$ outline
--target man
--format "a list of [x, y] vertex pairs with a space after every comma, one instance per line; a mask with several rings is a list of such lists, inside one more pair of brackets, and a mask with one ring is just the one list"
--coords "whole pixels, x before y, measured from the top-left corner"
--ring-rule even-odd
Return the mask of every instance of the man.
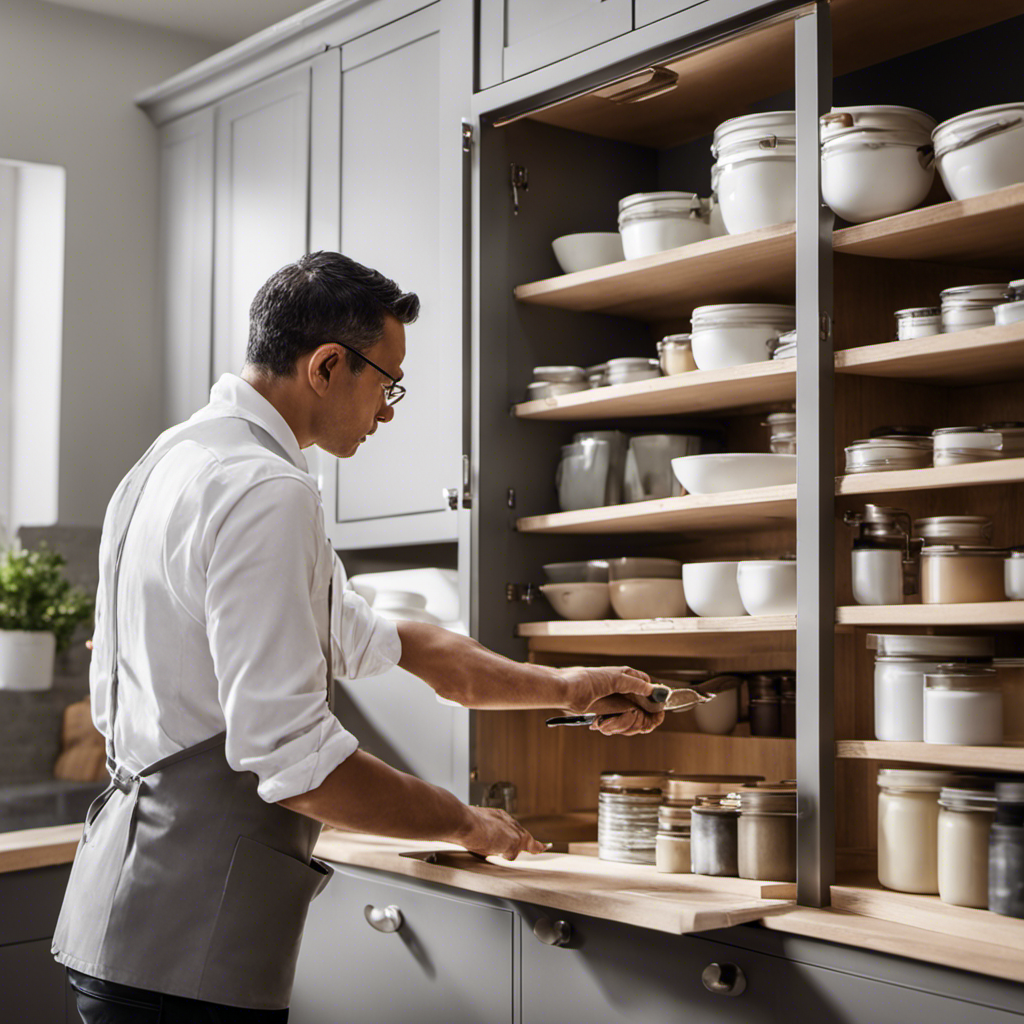
[[399, 663], [445, 696], [475, 709], [550, 708], [625, 712], [598, 726], [606, 734], [649, 732], [663, 716], [643, 713], [627, 695], [651, 693], [649, 677], [629, 668], [561, 669], [514, 663], [437, 626], [380, 619], [350, 588], [327, 538], [319, 496], [300, 449], [315, 443], [337, 457], [349, 457], [392, 417], [403, 392], [404, 326], [416, 319], [420, 301], [378, 273], [334, 252], [306, 256], [273, 275], [254, 298], [246, 364], [240, 377], [227, 374], [212, 388], [210, 405], [160, 437], [117, 488], [104, 518], [91, 683], [93, 717], [106, 738], [111, 784], [89, 810], [52, 947], [68, 971], [85, 1022], [285, 1021], [307, 904], [326, 884], [331, 870], [310, 856], [322, 825], [412, 839], [452, 841], [476, 853], [514, 856], [543, 849], [513, 818], [499, 810], [466, 806], [445, 791], [392, 768], [364, 752], [331, 711], [334, 679], [376, 675]]

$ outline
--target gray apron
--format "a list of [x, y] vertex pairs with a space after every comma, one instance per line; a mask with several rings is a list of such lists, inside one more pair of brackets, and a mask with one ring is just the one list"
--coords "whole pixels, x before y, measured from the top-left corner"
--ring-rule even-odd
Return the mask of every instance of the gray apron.
[[[202, 420], [153, 445], [117, 488], [107, 520], [108, 542], [101, 557], [109, 609], [97, 607], [96, 626], [110, 642], [111, 667], [108, 758], [111, 783], [90, 805], [51, 948], [60, 963], [97, 978], [183, 997], [253, 1009], [285, 1009], [289, 1004], [299, 946], [310, 900], [324, 888], [333, 870], [310, 855], [322, 829], [319, 822], [259, 797], [255, 773], [233, 771], [224, 756], [225, 732], [155, 762], [134, 775], [116, 765], [114, 743], [118, 685], [117, 590], [125, 537], [143, 489], [155, 465], [177, 442], [202, 439], [211, 422]], [[265, 430], [248, 424], [259, 443], [287, 459], [287, 455]], [[329, 642], [326, 696], [333, 711]]]

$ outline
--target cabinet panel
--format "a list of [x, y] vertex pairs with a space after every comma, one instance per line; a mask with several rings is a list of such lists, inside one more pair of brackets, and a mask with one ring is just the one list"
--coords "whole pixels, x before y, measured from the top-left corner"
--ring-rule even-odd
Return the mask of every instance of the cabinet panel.
[[309, 65], [276, 76], [221, 103], [216, 109], [216, 180], [213, 375], [239, 371], [244, 361], [248, 332], [248, 311], [256, 291], [274, 271], [307, 252], [310, 92]]
[[208, 108], [166, 125], [160, 132], [161, 151], [160, 236], [161, 240], [162, 314], [164, 357], [164, 421], [167, 426], [184, 420], [208, 401], [211, 372], [211, 349], [214, 171], [214, 113]]
[[699, 5], [705, 0], [635, 0], [634, 7], [634, 19], [636, 28], [640, 28], [653, 22]]
[[0, 1020], [7, 1022], [38, 1022], [42, 1024], [57, 1024], [67, 1019], [67, 985], [65, 968], [55, 961], [50, 951], [51, 940], [48, 938], [9, 946], [0, 946]]
[[[511, 911], [441, 895], [424, 889], [381, 881], [369, 874], [335, 864], [335, 877], [311, 905], [299, 960], [289, 1019], [292, 1024], [451, 1024], [511, 1024], [513, 1012], [513, 929], [516, 918]], [[381, 933], [370, 926], [364, 915], [365, 906], [398, 906], [404, 923], [396, 933]]]
[[[435, 5], [342, 47], [341, 247], [348, 256], [377, 269], [421, 297], [420, 319], [407, 328], [407, 355], [403, 366], [408, 392], [395, 414], [352, 459], [334, 461], [333, 500], [325, 493], [325, 505], [334, 511], [333, 543], [340, 548], [455, 538], [457, 514], [448, 512], [442, 489], [459, 487], [461, 469], [461, 338], [447, 330], [441, 299], [441, 211], [462, 182], [441, 179], [441, 146], [459, 144], [457, 121], [442, 138], [439, 5]], [[428, 524], [429, 537], [396, 516], [441, 519]], [[392, 520], [383, 530], [366, 529], [371, 520]]]

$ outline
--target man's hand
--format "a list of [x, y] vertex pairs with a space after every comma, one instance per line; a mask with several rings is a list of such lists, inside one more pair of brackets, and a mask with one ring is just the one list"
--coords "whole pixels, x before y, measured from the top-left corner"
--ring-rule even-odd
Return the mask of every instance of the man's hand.
[[452, 837], [451, 841], [478, 855], [484, 856], [495, 854], [514, 861], [522, 851], [537, 854], [545, 851], [545, 847], [505, 811], [495, 808], [467, 807], [467, 818], [465, 827]]
[[664, 712], [650, 713], [640, 708], [628, 695], [649, 696], [655, 688], [646, 674], [629, 666], [595, 668], [577, 667], [563, 669], [562, 673], [570, 683], [570, 702], [566, 710], [576, 714], [589, 713], [618, 715], [604, 722], [596, 721], [589, 727], [606, 735], [633, 735], [651, 732], [664, 722]]

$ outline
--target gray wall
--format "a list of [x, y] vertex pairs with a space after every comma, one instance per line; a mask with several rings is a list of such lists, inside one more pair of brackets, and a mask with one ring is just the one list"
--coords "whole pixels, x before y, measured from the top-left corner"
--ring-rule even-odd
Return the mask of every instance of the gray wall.
[[[162, 420], [157, 247], [158, 150], [155, 129], [131, 101], [136, 93], [207, 57], [219, 48], [213, 43], [34, 0], [2, 0], [0, 12], [0, 157], [60, 165], [67, 169], [67, 205], [63, 367], [61, 377], [59, 520], [62, 524], [100, 525], [108, 497], [121, 477], [160, 429]], [[55, 386], [41, 378], [39, 387]]]

